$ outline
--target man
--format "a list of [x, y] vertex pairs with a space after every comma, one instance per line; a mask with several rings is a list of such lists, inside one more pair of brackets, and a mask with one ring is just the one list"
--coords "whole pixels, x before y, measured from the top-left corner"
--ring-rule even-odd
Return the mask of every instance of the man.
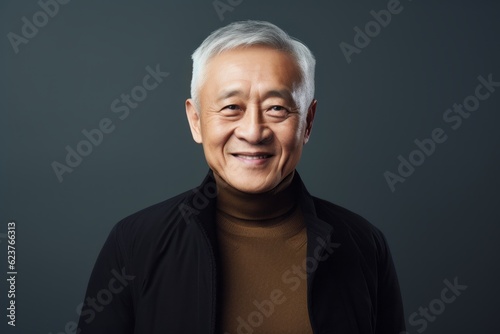
[[310, 136], [317, 103], [314, 97], [314, 57], [307, 47], [271, 23], [254, 21], [232, 23], [212, 33], [193, 54], [192, 98], [186, 101], [186, 112], [193, 139], [202, 145], [210, 169], [201, 186], [126, 217], [113, 228], [98, 258], [91, 276], [79, 324], [80, 333], [136, 333], [140, 334], [181, 333], [359, 333], [395, 334], [405, 330], [400, 290], [389, 248], [382, 233], [363, 218], [343, 208], [309, 195], [296, 169], [304, 145]]

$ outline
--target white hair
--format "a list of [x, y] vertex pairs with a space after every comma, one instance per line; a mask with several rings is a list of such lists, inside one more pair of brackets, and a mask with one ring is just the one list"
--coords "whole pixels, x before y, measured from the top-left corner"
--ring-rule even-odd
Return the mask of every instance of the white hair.
[[315, 60], [314, 56], [307, 46], [298, 40], [290, 36], [284, 31], [275, 25], [265, 21], [259, 21], [250, 20], [244, 21], [234, 22], [211, 33], [194, 52], [192, 55], [193, 65], [191, 85], [191, 96], [198, 110], [200, 109], [199, 98], [199, 89], [206, 79], [204, 72], [207, 62], [213, 57], [223, 52], [240, 47], [256, 45], [265, 45], [292, 55], [296, 61], [301, 73], [301, 83], [294, 95], [296, 95], [299, 109], [305, 114], [307, 109], [314, 98], [314, 91], [315, 87], [314, 82]]

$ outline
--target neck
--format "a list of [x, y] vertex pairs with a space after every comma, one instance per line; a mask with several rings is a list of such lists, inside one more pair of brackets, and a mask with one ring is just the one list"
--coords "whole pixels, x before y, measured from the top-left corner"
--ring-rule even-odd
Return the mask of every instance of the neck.
[[214, 176], [217, 186], [218, 193], [217, 198], [217, 209], [235, 218], [253, 221], [261, 221], [276, 218], [285, 214], [291, 210], [296, 202], [293, 180], [295, 171], [291, 171], [275, 188], [265, 192], [256, 194], [243, 192], [229, 185], [221, 176], [214, 172]]

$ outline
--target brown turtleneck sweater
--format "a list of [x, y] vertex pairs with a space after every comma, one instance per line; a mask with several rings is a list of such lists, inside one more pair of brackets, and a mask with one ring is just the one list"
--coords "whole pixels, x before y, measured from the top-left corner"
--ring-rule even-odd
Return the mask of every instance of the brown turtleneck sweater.
[[275, 333], [305, 334], [312, 333], [307, 308], [307, 295], [306, 274], [302, 266], [306, 257], [307, 240], [304, 220], [298, 205], [292, 181], [295, 172], [291, 172], [275, 189], [259, 194], [244, 193], [227, 184], [218, 174], [214, 173], [218, 189], [216, 221], [218, 238], [220, 246], [222, 266], [222, 328], [225, 334], [256, 333]]

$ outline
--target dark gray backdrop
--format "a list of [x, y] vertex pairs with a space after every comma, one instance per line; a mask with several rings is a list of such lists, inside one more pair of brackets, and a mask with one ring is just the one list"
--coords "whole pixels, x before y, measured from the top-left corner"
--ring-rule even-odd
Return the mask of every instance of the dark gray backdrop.
[[[318, 109], [311, 138], [298, 169], [311, 193], [358, 212], [384, 231], [391, 246], [400, 279], [407, 319], [423, 319], [418, 308], [431, 306], [437, 315], [425, 325], [408, 324], [408, 333], [498, 333], [499, 264], [498, 163], [500, 86], [476, 106], [473, 96], [480, 76], [500, 82], [499, 5], [496, 1], [402, 1], [388, 24], [380, 29], [370, 24], [371, 42], [351, 55], [350, 64], [338, 46], [343, 42], [355, 46], [355, 27], [362, 29], [374, 18], [372, 14], [393, 5], [394, 1], [303, 1], [221, 0], [232, 9], [219, 16], [212, 0], [184, 1], [72, 1], [49, 9], [54, 16], [39, 14], [42, 5], [34, 1], [2, 1], [2, 47], [1, 190], [1, 333], [62, 333], [67, 323], [77, 319], [76, 306], [81, 303], [92, 266], [111, 227], [123, 217], [199, 184], [208, 170], [200, 147], [192, 141], [184, 111], [184, 101], [189, 95], [191, 53], [210, 32], [235, 20], [252, 19], [270, 20], [306, 43], [317, 57], [317, 89]], [[94, 129], [107, 117], [115, 127], [71, 173], [65, 173], [60, 183], [51, 165], [54, 161], [65, 163], [67, 145], [74, 149], [85, 138], [81, 131]], [[441, 128], [447, 137], [417, 168], [392, 192], [383, 174], [387, 171], [397, 173], [400, 155], [407, 159], [417, 147], [413, 140], [429, 138], [435, 128]], [[6, 234], [8, 220], [17, 221], [17, 327], [6, 326]], [[157, 67], [170, 74], [122, 120], [111, 108], [112, 101], [140, 85], [148, 67]], [[456, 130], [442, 118], [447, 109], [466, 100], [473, 110]], [[439, 302], [445, 282], [455, 280], [468, 287], [450, 304]], [[30, 37], [16, 47], [9, 40], [14, 35], [23, 38], [23, 19], [39, 22], [38, 33], [24, 29]]]

